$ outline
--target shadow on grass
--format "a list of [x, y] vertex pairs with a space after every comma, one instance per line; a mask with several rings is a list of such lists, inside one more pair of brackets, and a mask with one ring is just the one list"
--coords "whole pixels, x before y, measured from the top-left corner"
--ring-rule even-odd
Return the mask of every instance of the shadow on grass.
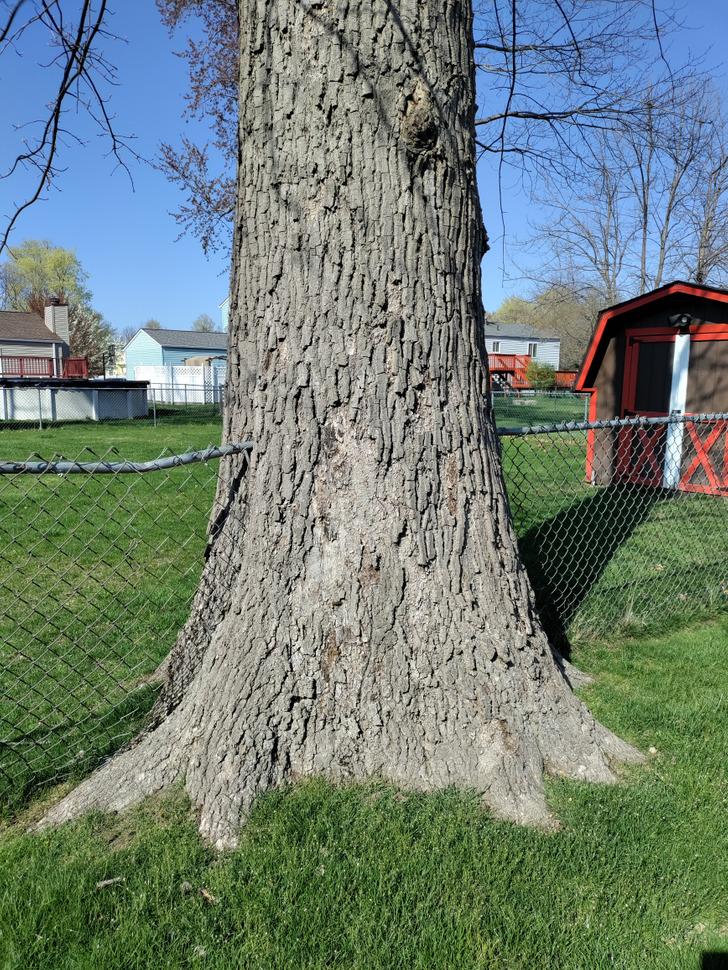
[[660, 489], [620, 485], [601, 489], [572, 503], [568, 508], [530, 528], [520, 540], [520, 550], [532, 584], [542, 622], [551, 641], [563, 655], [569, 657], [570, 647], [568, 629], [570, 622], [611, 561], [640, 525], [648, 519], [654, 506], [665, 497]]

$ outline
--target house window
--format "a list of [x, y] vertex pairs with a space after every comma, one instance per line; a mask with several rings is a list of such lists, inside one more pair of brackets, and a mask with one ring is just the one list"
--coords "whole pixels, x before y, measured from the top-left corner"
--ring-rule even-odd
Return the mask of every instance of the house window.
[[530, 342], [528, 345], [528, 352], [527, 350], [528, 355], [534, 358], [537, 356], [537, 348], [538, 346], [536, 342]]
[[491, 351], [493, 353], [499, 353], [500, 351], [500, 341], [496, 340], [494, 340], [493, 342], [492, 340]]

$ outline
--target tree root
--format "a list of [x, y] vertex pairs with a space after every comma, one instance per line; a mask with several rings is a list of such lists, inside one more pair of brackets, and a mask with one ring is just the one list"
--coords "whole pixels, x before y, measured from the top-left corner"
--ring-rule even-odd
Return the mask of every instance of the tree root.
[[[328, 767], [312, 769], [296, 764], [296, 740], [282, 729], [272, 745], [252, 736], [247, 746], [241, 737], [233, 750], [216, 731], [217, 719], [205, 726], [205, 738], [199, 730], [180, 730], [186, 719], [185, 704], [132, 748], [119, 753], [46, 813], [36, 829], [63, 823], [92, 810], [120, 812], [182, 779], [194, 807], [198, 810], [200, 833], [219, 850], [235, 848], [242, 825], [257, 795], [281, 783], [310, 775], [320, 775], [334, 782], [363, 781], [378, 777], [405, 790], [431, 791], [451, 787], [475, 790], [495, 817], [552, 830], [558, 824], [548, 808], [544, 790], [544, 773], [599, 783], [615, 782], [614, 762], [643, 762], [643, 755], [599, 724], [559, 677], [550, 712], [527, 716], [521, 713], [483, 723], [465, 739], [457, 736], [457, 728], [445, 726], [440, 744], [413, 745], [406, 759], [398, 758], [384, 747], [360, 751], [356, 761], [342, 764], [334, 757]], [[210, 763], [201, 763], [198, 751], [210, 751]], [[451, 724], [457, 725], [457, 711]]]

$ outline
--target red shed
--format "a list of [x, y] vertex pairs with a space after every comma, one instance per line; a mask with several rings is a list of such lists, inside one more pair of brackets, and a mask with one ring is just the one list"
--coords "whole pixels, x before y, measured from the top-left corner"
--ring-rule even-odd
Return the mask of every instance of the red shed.
[[[575, 390], [590, 394], [589, 420], [639, 416], [653, 417], [728, 412], [728, 290], [677, 281], [602, 311], [576, 381]], [[592, 434], [586, 471], [592, 481], [627, 477], [636, 483], [721, 494], [728, 494], [728, 423], [716, 422], [706, 425], [658, 426], [648, 433], [629, 428], [610, 444], [600, 437], [598, 447]]]

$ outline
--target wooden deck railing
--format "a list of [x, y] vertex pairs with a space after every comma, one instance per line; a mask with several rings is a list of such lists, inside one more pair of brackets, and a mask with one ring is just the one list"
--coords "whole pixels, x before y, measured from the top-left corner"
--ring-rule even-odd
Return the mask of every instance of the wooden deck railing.
[[61, 362], [60, 374], [56, 372], [56, 361], [51, 357], [44, 357], [9, 355], [0, 355], [0, 376], [9, 377], [34, 378], [46, 378], [59, 377], [75, 379], [83, 379], [88, 377], [89, 373], [87, 358], [83, 357], [64, 358]]
[[532, 359], [530, 355], [524, 354], [506, 354], [494, 353], [488, 355], [489, 370], [491, 375], [500, 375], [502, 382], [515, 389], [529, 388], [529, 384], [526, 375], [527, 368]]
[[55, 377], [54, 359], [49, 357], [42, 357], [3, 355], [0, 359], [0, 370], [2, 376], [19, 377]]
[[557, 370], [555, 373], [556, 385], [556, 389], [561, 390], [573, 390], [578, 372], [576, 371], [567, 370], [561, 371]]
[[70, 358], [65, 358], [62, 363], [62, 376], [65, 378], [72, 378], [83, 379], [88, 378], [89, 372], [87, 357]]

